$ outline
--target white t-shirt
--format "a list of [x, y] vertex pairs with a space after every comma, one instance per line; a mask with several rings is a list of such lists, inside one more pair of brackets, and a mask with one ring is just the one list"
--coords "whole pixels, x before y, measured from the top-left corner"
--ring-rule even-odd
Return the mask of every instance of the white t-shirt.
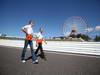
[[43, 39], [43, 34], [42, 36], [41, 32], [38, 32], [36, 36], [38, 39]]
[[22, 28], [26, 28], [26, 32], [29, 34], [33, 34], [33, 30], [31, 25], [27, 25]]

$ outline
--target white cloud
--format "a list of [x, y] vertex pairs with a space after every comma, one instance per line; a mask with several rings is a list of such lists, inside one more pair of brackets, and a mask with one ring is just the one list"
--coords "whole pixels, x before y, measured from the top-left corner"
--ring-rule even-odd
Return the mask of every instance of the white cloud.
[[93, 28], [86, 28], [85, 31], [88, 32], [92, 32], [93, 30]]
[[100, 31], [100, 26], [96, 26], [95, 29], [95, 30]]

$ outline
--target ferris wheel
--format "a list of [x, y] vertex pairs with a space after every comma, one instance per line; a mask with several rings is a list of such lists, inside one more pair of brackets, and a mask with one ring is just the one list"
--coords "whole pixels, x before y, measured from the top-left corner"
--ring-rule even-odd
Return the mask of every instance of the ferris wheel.
[[79, 16], [74, 16], [70, 17], [66, 20], [65, 21], [63, 25], [63, 33], [65, 37], [66, 35], [66, 37], [74, 34], [75, 35], [79, 33], [85, 34], [86, 33], [87, 25], [87, 24], [83, 18]]

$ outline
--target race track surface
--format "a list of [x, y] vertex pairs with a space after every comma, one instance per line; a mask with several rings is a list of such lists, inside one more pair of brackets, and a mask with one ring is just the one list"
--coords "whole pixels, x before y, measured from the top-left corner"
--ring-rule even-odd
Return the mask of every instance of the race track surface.
[[[47, 58], [47, 61], [45, 61], [41, 59], [38, 56], [39, 60], [39, 64], [32, 64], [31, 59], [26, 62], [27, 63], [22, 63], [20, 59], [21, 51], [22, 53], [22, 48], [13, 47], [1, 46], [0, 47], [0, 75], [100, 75], [100, 57], [98, 56], [92, 56], [77, 54], [64, 53], [50, 52], [46, 51], [45, 53]], [[30, 50], [27, 50], [26, 57], [26, 58], [30, 57]]]

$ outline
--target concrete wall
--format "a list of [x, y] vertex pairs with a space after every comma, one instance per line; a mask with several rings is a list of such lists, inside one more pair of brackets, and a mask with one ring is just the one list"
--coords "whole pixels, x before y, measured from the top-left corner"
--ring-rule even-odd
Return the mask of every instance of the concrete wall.
[[[43, 46], [44, 50], [53, 51], [66, 52], [75, 53], [90, 54], [96, 55], [100, 55], [100, 42], [74, 42], [60, 41], [47, 41], [47, 44], [44, 44], [43, 42]], [[24, 45], [24, 41], [16, 40], [0, 40], [0, 45], [10, 46], [17, 47], [23, 47]], [[33, 40], [34, 46], [35, 50], [36, 49], [36, 45], [34, 41]]]

